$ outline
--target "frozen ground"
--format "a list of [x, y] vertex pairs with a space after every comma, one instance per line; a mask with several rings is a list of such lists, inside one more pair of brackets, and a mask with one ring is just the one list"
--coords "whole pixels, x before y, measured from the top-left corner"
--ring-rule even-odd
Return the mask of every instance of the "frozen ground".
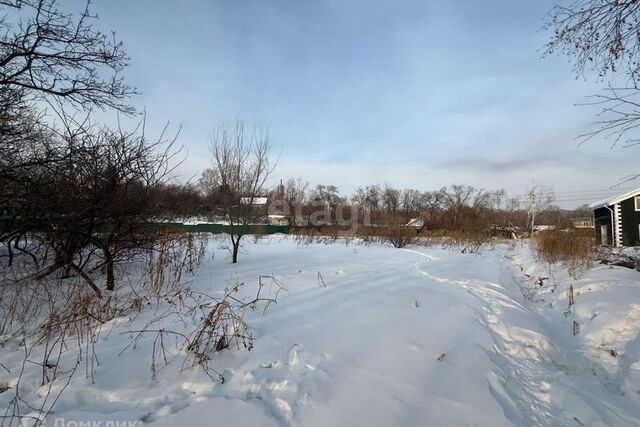
[[[136, 326], [122, 321], [98, 342], [100, 362], [95, 383], [78, 374], [57, 403], [55, 416], [71, 420], [142, 420], [156, 426], [188, 425], [255, 426], [379, 426], [402, 425], [464, 426], [640, 426], [640, 273], [628, 269], [597, 266], [575, 281], [559, 268], [549, 269], [534, 262], [525, 244], [486, 249], [480, 254], [462, 254], [457, 251], [415, 246], [403, 250], [380, 245], [312, 244], [304, 247], [277, 236], [254, 243], [247, 239], [238, 265], [230, 265], [227, 253], [214, 243], [215, 259], [199, 270], [194, 287], [215, 293], [236, 280], [245, 282], [247, 295], [255, 289], [258, 275], [273, 274], [287, 289], [265, 313], [257, 309], [246, 318], [255, 331], [256, 343], [251, 352], [225, 350], [215, 355], [212, 366], [224, 372], [225, 384], [214, 383], [198, 369], [180, 371], [179, 362], [160, 372], [155, 382], [150, 375], [151, 338], [133, 350], [117, 355], [130, 342], [127, 332]], [[14, 374], [0, 373], [0, 382], [12, 383], [20, 349], [4, 348], [0, 353], [0, 362], [13, 368]], [[26, 394], [38, 400], [38, 378], [25, 379]], [[567, 295], [569, 284], [574, 288], [575, 304], [569, 309]], [[1, 393], [0, 408], [7, 402]], [[574, 337], [575, 321], [580, 330]], [[326, 286], [320, 285], [319, 272]]]

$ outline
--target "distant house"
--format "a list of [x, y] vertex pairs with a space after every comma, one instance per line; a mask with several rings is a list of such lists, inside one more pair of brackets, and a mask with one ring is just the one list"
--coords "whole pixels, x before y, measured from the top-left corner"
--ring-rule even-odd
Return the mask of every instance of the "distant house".
[[590, 206], [593, 210], [595, 232], [597, 241], [604, 245], [619, 246], [640, 246], [640, 188], [627, 193], [605, 200], [591, 204]]
[[422, 219], [418, 218], [411, 218], [405, 226], [406, 227], [410, 228], [414, 228], [418, 230], [422, 230], [424, 227], [424, 222]]
[[594, 221], [593, 217], [577, 217], [575, 218], [571, 218], [571, 223], [574, 229], [590, 229], [594, 228]]
[[267, 221], [266, 217], [268, 212], [268, 197], [240, 197], [240, 204], [249, 207], [250, 209], [246, 208], [242, 210], [248, 215], [251, 220], [256, 220], [263, 223]]
[[243, 205], [262, 206], [266, 206], [268, 202], [268, 198], [266, 197], [241, 197], [240, 202]]
[[269, 214], [268, 217], [268, 223], [272, 225], [289, 225], [289, 217], [283, 214], [280, 214], [276, 213], [274, 214]]
[[544, 231], [552, 231], [556, 229], [557, 227], [553, 225], [534, 225], [532, 230], [534, 233], [538, 233]]
[[525, 230], [519, 227], [514, 226], [510, 224], [505, 226], [506, 225], [490, 224], [488, 230], [492, 236], [497, 236], [505, 238], [516, 239], [523, 238], [525, 234]]

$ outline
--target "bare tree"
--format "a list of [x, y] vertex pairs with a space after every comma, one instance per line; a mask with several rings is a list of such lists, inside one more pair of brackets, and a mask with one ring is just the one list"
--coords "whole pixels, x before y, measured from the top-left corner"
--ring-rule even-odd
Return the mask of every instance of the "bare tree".
[[119, 258], [135, 248], [145, 248], [153, 238], [153, 233], [147, 232], [148, 221], [165, 214], [159, 192], [172, 169], [168, 164], [174, 154], [171, 150], [174, 139], [167, 141], [162, 137], [156, 142], [149, 142], [140, 127], [131, 132], [101, 128], [88, 123], [79, 126], [70, 118], [61, 131], [32, 141], [35, 151], [45, 152], [38, 162], [24, 164], [10, 176], [0, 176], [3, 221], [0, 225], [0, 234], [9, 247], [16, 246], [19, 241], [40, 242], [54, 254], [52, 259], [43, 254], [39, 261], [31, 254], [39, 271], [37, 277], [42, 279], [62, 269], [67, 275], [73, 270], [97, 292], [101, 292], [87, 271], [100, 269], [106, 273], [107, 290], [113, 290], [115, 286], [114, 265]]
[[595, 72], [599, 81], [611, 77], [620, 77], [621, 84], [609, 85], [604, 93], [595, 95], [589, 104], [601, 106], [602, 110], [596, 123], [596, 130], [579, 135], [584, 140], [602, 134], [606, 137], [614, 137], [614, 145], [623, 137], [636, 144], [639, 140], [634, 132], [640, 123], [640, 103], [638, 99], [640, 75], [640, 30], [640, 2], [633, 0], [612, 1], [608, 0], [575, 0], [567, 6], [557, 5], [551, 11], [546, 28], [554, 32], [546, 47], [546, 54], [559, 53], [567, 55], [574, 59], [574, 72], [583, 77], [589, 70]]
[[0, 150], [2, 154], [0, 158], [0, 178], [10, 180], [14, 180], [27, 169], [39, 165], [52, 165], [58, 159], [55, 146], [59, 141], [54, 140], [52, 131], [48, 127], [44, 120], [42, 115], [37, 112], [34, 107], [25, 101], [21, 91], [13, 90], [7, 87], [0, 87]]
[[[85, 2], [78, 15], [68, 12], [69, 5], [62, 6], [57, 0], [0, 0], [0, 150], [3, 154], [0, 158], [0, 212], [2, 216], [0, 238], [9, 248], [17, 246], [19, 241], [29, 242], [40, 241], [55, 255], [52, 264], [46, 255], [40, 260], [30, 253], [42, 271], [39, 276], [43, 277], [60, 269], [74, 270], [92, 284], [85, 268], [99, 247], [106, 262], [108, 288], [113, 288], [113, 259], [111, 253], [116, 241], [123, 242], [123, 227], [127, 229], [127, 237], [132, 237], [132, 220], [149, 219], [149, 198], [145, 196], [166, 171], [167, 153], [157, 153], [155, 145], [147, 142], [142, 132], [127, 133], [98, 128], [90, 123], [88, 111], [95, 108], [106, 109], [112, 108], [127, 113], [135, 112], [126, 99], [136, 91], [122, 80], [122, 71], [128, 66], [128, 59], [114, 33], [103, 33], [93, 27], [97, 17], [90, 12], [90, 1]], [[43, 101], [53, 106], [60, 123], [50, 124], [42, 110]], [[68, 115], [68, 107], [77, 111]], [[86, 110], [80, 116], [77, 110]]]
[[310, 198], [317, 202], [322, 202], [326, 204], [331, 207], [333, 207], [343, 201], [343, 199], [340, 195], [338, 188], [334, 185], [327, 185], [319, 184], [311, 191]]
[[506, 202], [506, 205], [504, 209], [506, 214], [505, 218], [507, 225], [512, 225], [517, 216], [520, 210], [520, 205], [521, 205], [519, 197], [509, 197]]
[[293, 204], [302, 204], [306, 200], [309, 183], [300, 176], [296, 178], [290, 178], [285, 182], [284, 187], [285, 187], [284, 196], [285, 200]]
[[640, 52], [640, 35], [638, 28], [640, 21], [640, 3], [635, 0], [574, 0], [568, 6], [556, 5], [550, 13], [546, 28], [553, 31], [553, 36], [546, 46], [547, 53], [559, 52], [575, 58], [574, 71], [582, 75], [589, 70], [593, 70], [602, 78], [610, 74], [622, 71], [635, 83], [640, 79], [640, 64], [637, 57]]
[[476, 189], [471, 206], [474, 209], [485, 209], [489, 207], [493, 201], [492, 197], [492, 193], [487, 191], [483, 189]]
[[403, 189], [401, 196], [401, 202], [402, 210], [407, 214], [417, 214], [424, 208], [423, 203], [423, 195], [420, 191], [413, 189]]
[[203, 171], [198, 181], [198, 188], [205, 199], [207, 203], [210, 210], [216, 208], [219, 202], [219, 179], [216, 170], [212, 168], [208, 168]]
[[424, 207], [429, 226], [434, 227], [441, 226], [439, 219], [440, 214], [443, 208], [442, 203], [442, 199], [443, 197], [440, 191], [426, 191], [422, 193], [421, 200], [421, 205]]
[[491, 199], [490, 203], [493, 209], [499, 210], [502, 209], [504, 200], [506, 197], [506, 192], [504, 189], [500, 189], [492, 192], [490, 194]]
[[379, 184], [375, 184], [364, 187], [361, 186], [357, 188], [354, 194], [351, 199], [353, 203], [357, 203], [366, 209], [371, 210], [376, 210], [380, 208], [381, 202], [381, 195], [382, 191]]
[[457, 227], [464, 208], [472, 203], [476, 190], [474, 187], [461, 185], [454, 185], [449, 188], [442, 188], [440, 191], [441, 200], [444, 208], [448, 210], [450, 215], [449, 222], [452, 227]]
[[321, 210], [315, 209], [313, 213], [310, 215], [309, 220], [313, 225], [322, 225], [333, 224], [335, 219], [337, 223], [338, 206], [346, 200], [340, 195], [337, 185], [329, 185], [319, 184], [309, 192], [309, 198], [312, 206], [316, 208], [322, 208]]
[[448, 227], [452, 229], [475, 229], [486, 227], [487, 211], [490, 207], [493, 200], [492, 193], [482, 189], [478, 189], [472, 186], [460, 185], [454, 185], [441, 189], [439, 193], [439, 200], [444, 213], [447, 215], [448, 219]]
[[265, 192], [265, 184], [275, 168], [275, 164], [270, 158], [270, 143], [269, 134], [266, 129], [257, 127], [248, 130], [242, 120], [238, 119], [230, 126], [220, 126], [214, 131], [211, 141], [211, 151], [213, 162], [213, 169], [217, 177], [219, 191], [221, 195], [222, 207], [231, 227], [229, 233], [232, 246], [232, 263], [237, 262], [240, 243], [243, 236], [247, 231], [247, 225], [254, 224], [263, 212], [256, 208], [256, 200]]
[[541, 212], [549, 208], [554, 199], [554, 195], [553, 190], [541, 184], [533, 184], [527, 191], [525, 197], [525, 202], [526, 206], [528, 227], [532, 233], [535, 231], [535, 223], [537, 215]]
[[400, 198], [401, 192], [387, 184], [386, 183], [382, 192], [382, 203], [384, 208], [388, 213], [395, 212], [398, 208], [400, 204]]
[[[69, 103], [75, 108], [113, 108], [128, 113], [133, 112], [133, 108], [126, 103], [126, 98], [136, 92], [122, 81], [121, 73], [128, 64], [128, 58], [112, 33], [108, 35], [94, 29], [93, 22], [96, 18], [89, 10], [90, 3], [86, 2], [78, 18], [67, 12], [63, 11], [56, 0], [14, 0], [0, 2], [0, 150], [3, 154], [0, 158], [0, 177], [14, 181], [18, 175], [25, 177], [27, 169], [38, 167], [53, 168], [69, 150], [64, 148], [64, 139], [53, 137], [57, 129], [52, 129], [41, 110], [41, 105], [32, 101], [46, 101], [55, 106], [59, 115], [67, 117], [62, 104]], [[80, 125], [85, 119], [77, 121]]]
[[0, 2], [0, 87], [6, 87], [19, 91], [29, 99], [46, 99], [63, 100], [83, 109], [98, 108], [113, 108], [131, 114], [134, 110], [126, 101], [129, 96], [136, 90], [124, 83], [121, 73], [127, 66], [129, 60], [122, 48], [122, 43], [116, 40], [114, 34], [106, 34], [94, 29], [93, 24], [97, 17], [91, 13], [89, 0], [85, 4], [78, 18], [63, 10], [56, 0], [17, 0]]

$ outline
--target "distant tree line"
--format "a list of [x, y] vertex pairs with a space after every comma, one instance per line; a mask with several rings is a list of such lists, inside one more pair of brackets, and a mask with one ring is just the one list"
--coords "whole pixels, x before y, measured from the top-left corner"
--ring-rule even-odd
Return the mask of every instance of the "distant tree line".
[[535, 185], [530, 188], [527, 193], [518, 197], [509, 197], [503, 189], [492, 191], [465, 185], [453, 185], [432, 191], [423, 191], [411, 188], [399, 189], [387, 184], [376, 184], [358, 187], [350, 197], [342, 196], [334, 185], [320, 185], [305, 192], [299, 191], [309, 186], [305, 184], [301, 186], [302, 179], [288, 179], [285, 184], [285, 194], [296, 193], [298, 201], [312, 205], [319, 202], [326, 204], [335, 215], [333, 207], [339, 203], [357, 206], [357, 210], [347, 208], [346, 212], [357, 212], [361, 216], [367, 214], [372, 224], [405, 224], [412, 219], [418, 219], [429, 229], [470, 230], [484, 229], [492, 225], [506, 226], [510, 225], [529, 229], [536, 224], [566, 225], [571, 217], [584, 213], [564, 210], [552, 205], [554, 192], [543, 186]]
[[[341, 194], [337, 186], [320, 184], [313, 187], [302, 177], [286, 179], [272, 188], [265, 187], [255, 196], [268, 197], [270, 204], [282, 199], [291, 225], [319, 224], [310, 218], [320, 210], [324, 212], [320, 224], [332, 225], [347, 221], [364, 223], [365, 219], [374, 225], [405, 225], [412, 219], [419, 219], [426, 229], [459, 230], [485, 230], [492, 226], [515, 227], [530, 231], [537, 225], [569, 226], [571, 217], [590, 215], [587, 209], [565, 210], [553, 205], [554, 195], [551, 189], [539, 184], [532, 185], [524, 194], [511, 197], [502, 189], [492, 191], [465, 185], [453, 185], [433, 191], [424, 191], [411, 188], [399, 189], [387, 184], [375, 184], [358, 187], [350, 196]], [[204, 172], [199, 182], [199, 186], [203, 199], [202, 204], [210, 212], [221, 212], [217, 206], [220, 199], [221, 188], [219, 182], [210, 178], [216, 174], [212, 168]]]

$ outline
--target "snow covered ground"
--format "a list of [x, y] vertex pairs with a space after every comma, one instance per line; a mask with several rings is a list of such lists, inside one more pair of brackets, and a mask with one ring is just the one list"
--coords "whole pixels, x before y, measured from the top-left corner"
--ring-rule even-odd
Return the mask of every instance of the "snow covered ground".
[[[231, 264], [219, 241], [210, 245], [215, 257], [197, 272], [193, 288], [214, 293], [236, 281], [245, 282], [244, 293], [254, 294], [259, 275], [273, 274], [286, 289], [264, 314], [259, 308], [245, 317], [254, 330], [255, 346], [251, 351], [224, 350], [215, 355], [211, 365], [223, 373], [225, 383], [213, 382], [198, 368], [182, 370], [178, 359], [151, 380], [150, 359], [153, 338], [143, 339], [135, 349], [120, 352], [131, 341], [128, 331], [140, 326], [144, 315], [131, 322], [119, 322], [96, 344], [100, 362], [94, 382], [77, 374], [61, 396], [50, 419], [104, 421], [142, 421], [155, 426], [192, 425], [287, 426], [379, 426], [402, 425], [465, 426], [640, 426], [640, 273], [628, 269], [597, 266], [576, 280], [557, 266], [551, 269], [534, 261], [526, 243], [485, 248], [479, 255], [418, 245], [399, 250], [386, 245], [323, 244], [299, 245], [284, 237], [273, 236], [254, 242], [247, 238], [237, 266]], [[20, 348], [7, 346], [0, 351], [0, 362], [12, 371], [0, 370], [0, 384], [14, 384]], [[37, 377], [23, 379], [23, 396], [36, 402], [42, 394]], [[574, 289], [575, 305], [568, 307], [568, 286]], [[0, 409], [6, 404], [10, 392], [0, 393]]]

